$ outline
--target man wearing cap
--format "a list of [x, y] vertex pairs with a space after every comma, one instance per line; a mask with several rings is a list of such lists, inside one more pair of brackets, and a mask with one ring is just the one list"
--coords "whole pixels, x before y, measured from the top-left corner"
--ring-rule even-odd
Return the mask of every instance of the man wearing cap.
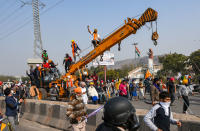
[[97, 104], [98, 98], [98, 94], [94, 86], [94, 82], [90, 82], [90, 85], [88, 89], [88, 95], [91, 97], [94, 104]]
[[72, 124], [73, 131], [85, 131], [86, 123], [85, 124], [85, 119], [87, 115], [86, 110], [87, 112], [85, 104], [83, 103], [82, 94], [82, 89], [79, 87], [78, 87], [74, 89], [74, 93], [72, 94], [70, 98], [70, 102], [68, 104], [67, 110], [66, 114], [69, 119], [71, 124]]

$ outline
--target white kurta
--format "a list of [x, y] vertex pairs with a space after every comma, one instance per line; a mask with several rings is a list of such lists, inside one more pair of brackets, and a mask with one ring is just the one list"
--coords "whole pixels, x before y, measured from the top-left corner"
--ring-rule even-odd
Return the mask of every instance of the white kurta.
[[82, 96], [84, 104], [87, 104], [88, 100], [86, 89], [85, 87], [82, 87], [82, 94], [83, 92]]

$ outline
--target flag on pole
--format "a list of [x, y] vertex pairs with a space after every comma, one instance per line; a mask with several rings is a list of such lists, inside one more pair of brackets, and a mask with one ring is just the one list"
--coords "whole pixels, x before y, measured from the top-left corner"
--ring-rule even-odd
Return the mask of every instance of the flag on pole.
[[140, 53], [141, 54], [138, 48], [135, 46], [135, 52], [138, 56], [139, 57], [140, 57]]

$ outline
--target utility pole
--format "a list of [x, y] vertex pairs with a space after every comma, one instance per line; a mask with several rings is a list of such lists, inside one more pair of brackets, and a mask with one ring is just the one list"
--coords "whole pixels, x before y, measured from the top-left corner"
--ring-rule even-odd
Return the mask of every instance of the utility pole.
[[[43, 50], [43, 46], [41, 36], [40, 28], [40, 24], [39, 9], [39, 0], [32, 0], [33, 16], [34, 32], [34, 57], [39, 57], [40, 59]], [[42, 3], [40, 4], [44, 7], [45, 5]]]
[[38, 0], [31, 0], [31, 2], [27, 2], [27, 0], [25, 3], [25, 0], [18, 0], [20, 1], [24, 4], [22, 5], [32, 5], [33, 13], [33, 17], [34, 33], [34, 57], [37, 58], [37, 57], [41, 58], [41, 55], [43, 50], [43, 46], [41, 37], [40, 26], [40, 21], [39, 10], [39, 6], [42, 6], [42, 8], [46, 5]]

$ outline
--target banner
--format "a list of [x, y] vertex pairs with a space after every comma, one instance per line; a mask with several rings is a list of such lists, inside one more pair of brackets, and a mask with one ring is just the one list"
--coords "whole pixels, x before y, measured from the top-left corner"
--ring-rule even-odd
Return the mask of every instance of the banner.
[[97, 58], [93, 60], [93, 66], [104, 65], [114, 65], [114, 53], [106, 52], [107, 53], [102, 53], [104, 54], [97, 57]]

